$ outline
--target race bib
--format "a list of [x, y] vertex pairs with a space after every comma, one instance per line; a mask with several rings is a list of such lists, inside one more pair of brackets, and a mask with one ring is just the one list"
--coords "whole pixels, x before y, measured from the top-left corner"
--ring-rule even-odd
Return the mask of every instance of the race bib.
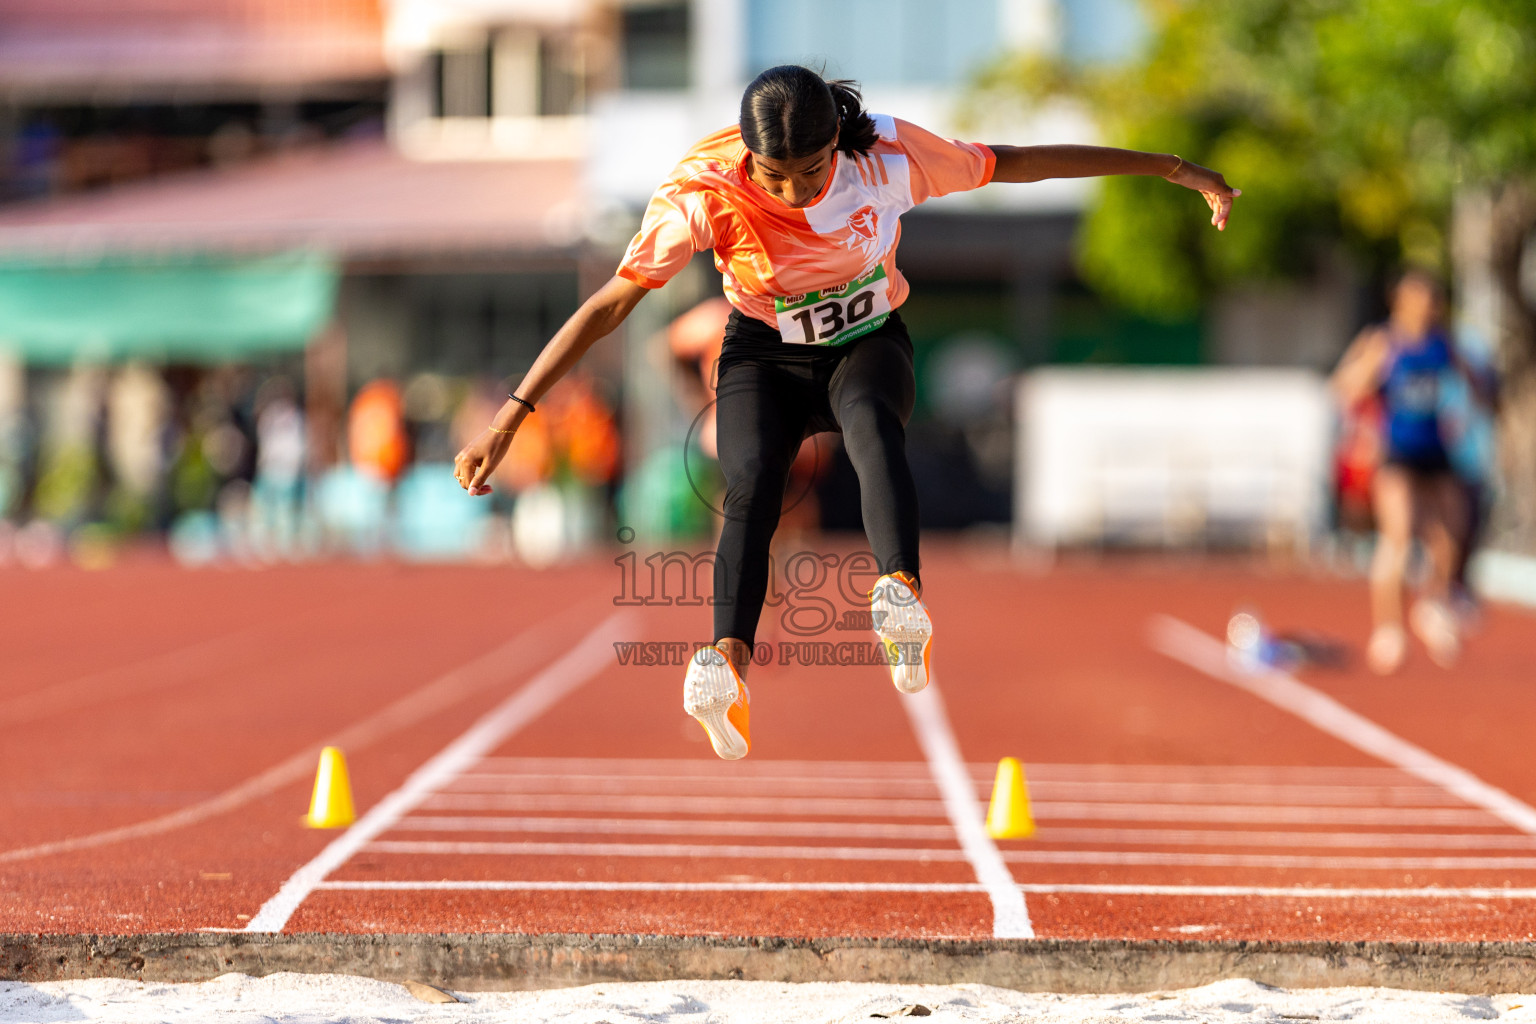
[[891, 312], [888, 293], [888, 279], [883, 266], [877, 265], [873, 273], [841, 286], [808, 293], [804, 295], [775, 297], [775, 308], [782, 341], [788, 344], [841, 345], [875, 329], [885, 322]]

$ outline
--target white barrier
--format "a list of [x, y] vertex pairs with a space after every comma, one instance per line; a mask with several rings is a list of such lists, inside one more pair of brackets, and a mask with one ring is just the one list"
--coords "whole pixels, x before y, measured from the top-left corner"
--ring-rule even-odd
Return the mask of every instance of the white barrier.
[[1165, 545], [1289, 542], [1304, 547], [1324, 524], [1333, 407], [1322, 377], [1309, 371], [1285, 369], [1195, 368], [1118, 369], [1052, 368], [1025, 375], [1018, 384], [1014, 527], [1016, 543], [1047, 546], [1114, 543]]

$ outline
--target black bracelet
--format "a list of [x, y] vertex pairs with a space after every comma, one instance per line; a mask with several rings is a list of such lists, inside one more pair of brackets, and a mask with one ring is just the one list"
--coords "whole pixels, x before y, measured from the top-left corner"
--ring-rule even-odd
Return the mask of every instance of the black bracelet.
[[508, 393], [508, 398], [526, 407], [530, 414], [536, 411], [535, 406], [531, 403], [515, 394]]

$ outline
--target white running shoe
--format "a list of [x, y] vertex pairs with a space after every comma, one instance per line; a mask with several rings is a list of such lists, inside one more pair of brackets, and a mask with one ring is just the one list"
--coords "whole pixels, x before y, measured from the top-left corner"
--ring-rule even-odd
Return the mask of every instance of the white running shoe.
[[691, 659], [685, 678], [683, 708], [703, 726], [717, 755], [723, 759], [732, 760], [745, 757], [750, 749], [749, 716], [749, 692], [724, 651], [715, 646], [701, 647]]
[[1445, 602], [1426, 598], [1416, 601], [1411, 610], [1409, 618], [1410, 626], [1415, 634], [1424, 644], [1433, 662], [1443, 668], [1453, 667], [1459, 656], [1461, 647], [1458, 617]]
[[1366, 659], [1372, 671], [1379, 675], [1388, 675], [1397, 671], [1402, 665], [1406, 656], [1406, 636], [1402, 627], [1396, 624], [1382, 624], [1374, 629], [1367, 644]]
[[871, 592], [871, 610], [872, 624], [884, 644], [889, 661], [894, 685], [902, 693], [915, 693], [923, 689], [929, 682], [929, 658], [933, 628], [932, 621], [914, 587], [912, 576], [904, 571], [880, 577]]

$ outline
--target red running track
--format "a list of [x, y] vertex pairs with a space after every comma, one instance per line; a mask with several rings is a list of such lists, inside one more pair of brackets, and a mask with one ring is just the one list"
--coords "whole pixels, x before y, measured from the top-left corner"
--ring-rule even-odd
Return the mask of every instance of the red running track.
[[[821, 649], [780, 643], [867, 644], [862, 627], [797, 638], [778, 615], [798, 608], [791, 626], [815, 626], [815, 596], [856, 613], [831, 580], [770, 611], [762, 633], [775, 659], [753, 669], [753, 756], [720, 763], [679, 706], [680, 666], [640, 663], [708, 637], [707, 607], [615, 604], [636, 590], [606, 558], [558, 570], [339, 564], [271, 569], [189, 571], [146, 560], [99, 572], [1, 570], [9, 612], [0, 624], [0, 931], [117, 932], [240, 930], [619, 932], [726, 934], [1271, 939], [1527, 939], [1536, 931], [1536, 826], [1519, 816], [1536, 800], [1536, 765], [1530, 761], [1529, 612], [1495, 607], [1454, 672], [1415, 659], [1390, 682], [1357, 669], [1301, 672], [1299, 681], [1483, 786], [1452, 791], [1416, 766], [1391, 763], [1220, 676], [1153, 649], [1147, 624], [1164, 614], [1216, 635], [1235, 608], [1255, 605], [1277, 626], [1326, 632], [1358, 645], [1367, 627], [1361, 583], [1233, 563], [1115, 560], [1020, 568], [999, 548], [930, 545], [924, 583], [938, 627], [934, 659], [939, 702], [898, 696], [881, 666], [796, 663]], [[1035, 839], [990, 843], [974, 834], [997, 758], [1024, 759], [1040, 829]], [[351, 831], [316, 831], [302, 827], [318, 747], [332, 741], [347, 751], [361, 820]], [[659, 645], [621, 657], [612, 645], [643, 641]]]

